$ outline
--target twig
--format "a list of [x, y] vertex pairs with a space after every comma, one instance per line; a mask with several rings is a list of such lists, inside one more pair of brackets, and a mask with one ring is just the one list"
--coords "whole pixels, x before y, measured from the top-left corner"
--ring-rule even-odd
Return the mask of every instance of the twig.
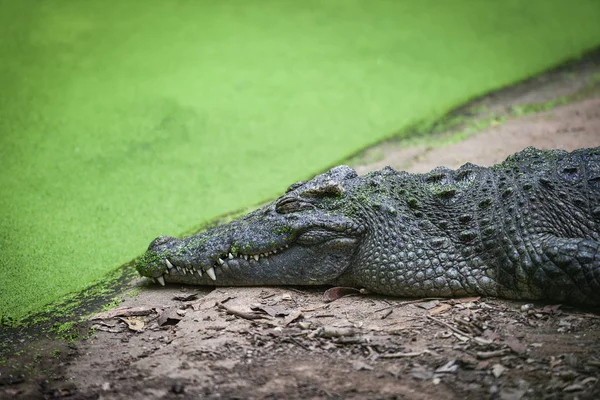
[[403, 352], [384, 354], [379, 354], [378, 357], [381, 358], [395, 358], [414, 357], [419, 356], [426, 353], [430, 353], [430, 351], [426, 349], [419, 352], [411, 352], [403, 353]]
[[391, 321], [383, 326], [390, 326], [400, 324], [405, 322], [418, 320], [421, 321], [423, 320], [421, 316], [414, 316], [412, 317], [402, 317], [402, 319], [400, 320]]
[[600, 319], [600, 316], [598, 315], [593, 314], [589, 313], [584, 313], [586, 314], [579, 314], [578, 316], [586, 318], [595, 319]]
[[374, 313], [375, 313], [402, 306], [407, 305], [419, 303], [427, 301], [438, 300], [447, 300], [444, 298], [440, 298], [432, 297], [430, 298], [423, 298], [415, 300], [411, 300], [399, 303], [393, 304], [386, 300], [381, 300], [384, 302], [389, 305], [388, 306], [380, 308], [374, 311]]
[[290, 336], [281, 341], [284, 342], [290, 342], [302, 348], [307, 351], [310, 351], [310, 349], [305, 345], [293, 337]]
[[503, 356], [509, 353], [511, 351], [508, 349], [501, 349], [499, 350], [483, 352], [477, 352], [476, 354], [477, 358], [482, 359], [486, 359]]
[[315, 311], [322, 308], [325, 308], [329, 306], [329, 304], [324, 304], [310, 308], [300, 309], [301, 312], [310, 312]]
[[253, 320], [266, 318], [268, 319], [266, 315], [257, 314], [244, 312], [242, 311], [236, 310], [226, 306], [219, 302], [215, 303], [219, 309], [223, 309], [224, 310], [229, 314], [245, 319], [249, 320]]
[[387, 306], [376, 310], [373, 312], [376, 313], [382, 311], [387, 310], [394, 307], [395, 305], [391, 303], [391, 302], [386, 299], [382, 299], [381, 301], [388, 305]]
[[466, 337], [473, 340], [473, 336], [458, 329], [436, 318], [429, 315], [427, 315], [427, 318], [437, 323], [438, 324], [443, 326], [449, 329], [458, 334]]
[[393, 310], [392, 309], [388, 309], [385, 313], [380, 316], [380, 319], [384, 319], [388, 317], [388, 316], [392, 314]]
[[427, 301], [438, 300], [448, 300], [445, 298], [434, 297], [430, 297], [428, 298], [423, 298], [415, 300], [407, 301], [403, 302], [398, 304], [398, 306], [402, 306], [407, 305], [419, 303]]
[[323, 326], [314, 331], [316, 336], [328, 338], [332, 338], [337, 337], [335, 338], [354, 336], [358, 335], [359, 331], [355, 329], [351, 328], [342, 328], [327, 326]]

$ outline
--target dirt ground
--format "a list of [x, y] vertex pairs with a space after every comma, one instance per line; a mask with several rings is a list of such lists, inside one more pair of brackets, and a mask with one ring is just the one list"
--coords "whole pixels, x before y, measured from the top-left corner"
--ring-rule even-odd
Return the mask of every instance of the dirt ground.
[[[600, 312], [553, 304], [529, 303], [487, 298], [439, 299], [399, 299], [324, 288], [202, 288], [169, 284], [164, 288], [137, 278], [123, 295], [119, 308], [97, 314], [79, 325], [80, 338], [72, 341], [42, 339], [44, 351], [13, 353], [0, 370], [0, 398], [148, 399], [405, 399], [600, 399]], [[457, 112], [466, 115], [465, 123], [426, 142], [389, 141], [367, 150], [357, 159], [359, 174], [387, 165], [397, 168], [420, 173], [441, 164], [454, 168], [468, 161], [488, 166], [527, 146], [568, 149], [600, 146], [600, 63], [597, 57], [482, 98]], [[462, 141], [442, 146], [472, 122], [491, 114], [503, 117]], [[521, 105], [545, 104], [561, 97], [567, 103], [545, 111], [516, 113]]]

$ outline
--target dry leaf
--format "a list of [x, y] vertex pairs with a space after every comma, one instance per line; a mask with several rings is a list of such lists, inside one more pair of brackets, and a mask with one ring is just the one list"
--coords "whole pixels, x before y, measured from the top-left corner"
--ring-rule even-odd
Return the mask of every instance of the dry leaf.
[[467, 303], [474, 302], [472, 303], [479, 301], [481, 297], [479, 296], [475, 297], [471, 297], [459, 298], [453, 299], [455, 303]]
[[179, 316], [175, 310], [166, 309], [160, 314], [157, 321], [160, 326], [167, 325], [176, 325], [182, 318], [183, 317]]
[[355, 288], [347, 287], [335, 287], [329, 289], [324, 292], [323, 297], [325, 302], [331, 302], [345, 296], [352, 295], [360, 294], [360, 290]]
[[142, 330], [143, 329], [145, 325], [144, 321], [140, 318], [132, 317], [123, 317], [118, 319], [122, 320], [121, 321], [125, 322], [130, 330], [135, 331], [137, 332]]
[[301, 311], [297, 310], [294, 310], [290, 315], [285, 318], [284, 323], [286, 326], [295, 321], [301, 319], [303, 319], [303, 314]]
[[273, 306], [262, 305], [258, 304], [251, 305], [251, 310], [256, 311], [261, 311], [271, 316], [272, 317], [284, 317], [290, 314], [289, 313], [289, 312], [285, 310], [281, 307]]
[[428, 310], [435, 308], [441, 302], [438, 300], [432, 300], [430, 301], [423, 302], [419, 303], [416, 303], [415, 306]]
[[198, 298], [198, 294], [196, 293], [192, 293], [194, 294], [182, 295], [176, 295], [171, 298], [174, 300], [182, 301], [184, 302], [196, 300]]
[[139, 307], [122, 307], [111, 310], [104, 312], [99, 313], [91, 317], [91, 320], [104, 319], [109, 319], [117, 317], [145, 316], [151, 314], [153, 311], [153, 309], [145, 306], [141, 306]]
[[440, 305], [429, 312], [429, 315], [436, 315], [444, 312], [452, 308], [452, 306], [448, 304], [442, 304]]

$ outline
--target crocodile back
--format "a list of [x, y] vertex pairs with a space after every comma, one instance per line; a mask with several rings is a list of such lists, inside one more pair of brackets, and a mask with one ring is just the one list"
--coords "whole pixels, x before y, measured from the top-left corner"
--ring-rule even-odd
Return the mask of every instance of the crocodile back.
[[528, 148], [509, 157], [505, 162], [493, 167], [498, 176], [507, 176], [505, 186], [511, 182], [517, 190], [517, 194], [512, 201], [507, 201], [504, 208], [509, 213], [519, 217], [517, 222], [523, 230], [522, 235], [552, 235], [558, 237], [600, 240], [600, 148], [576, 150], [570, 153], [559, 150], [546, 151]]

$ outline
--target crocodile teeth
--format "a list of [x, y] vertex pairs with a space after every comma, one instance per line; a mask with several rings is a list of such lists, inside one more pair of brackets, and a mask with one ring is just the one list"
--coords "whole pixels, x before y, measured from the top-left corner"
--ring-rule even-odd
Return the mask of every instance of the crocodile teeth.
[[248, 258], [248, 255], [244, 254], [243, 257], [245, 260], [248, 260], [249, 256]]
[[274, 254], [278, 253], [277, 252], [277, 249], [276, 249], [271, 252]]
[[167, 259], [165, 259], [166, 267], [167, 265], [168, 269], [172, 269], [173, 267], [172, 263]]
[[224, 261], [220, 258], [218, 258], [218, 263], [221, 265], [225, 264], [224, 263]]
[[212, 267], [207, 270], [206, 271], [206, 272], [210, 278], [214, 281], [216, 281], [216, 277], [215, 272], [213, 267]]
[[201, 278], [203, 274], [202, 273], [201, 269], [199, 269], [198, 268], [197, 273]]
[[230, 260], [234, 258], [233, 254], [231, 253], [228, 254], [228, 259], [230, 259]]
[[257, 261], [258, 261], [260, 257], [258, 256], [260, 255], [253, 255], [254, 260]]
[[165, 286], [165, 281], [163, 276], [160, 276], [156, 278], [159, 284], [160, 282], [161, 286]]

